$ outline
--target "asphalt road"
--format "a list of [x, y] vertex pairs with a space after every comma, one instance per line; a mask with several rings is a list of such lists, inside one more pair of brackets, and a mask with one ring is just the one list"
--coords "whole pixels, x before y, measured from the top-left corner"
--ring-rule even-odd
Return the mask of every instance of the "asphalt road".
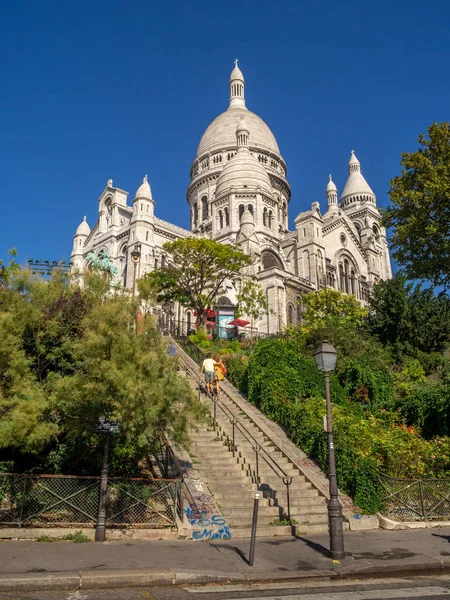
[[222, 585], [167, 587], [140, 589], [80, 590], [69, 592], [42, 592], [0, 593], [0, 600], [239, 600], [244, 599], [265, 600], [431, 600], [450, 598], [450, 576], [437, 577], [403, 578], [368, 580], [358, 580], [341, 582], [319, 581], [253, 584], [249, 585]]

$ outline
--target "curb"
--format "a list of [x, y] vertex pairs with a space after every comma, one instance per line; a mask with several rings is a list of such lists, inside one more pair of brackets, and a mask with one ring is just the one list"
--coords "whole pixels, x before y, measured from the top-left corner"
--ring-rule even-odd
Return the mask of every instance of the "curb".
[[373, 578], [415, 575], [429, 575], [431, 570], [435, 575], [450, 573], [450, 562], [435, 561], [420, 564], [400, 565], [369, 566], [361, 569], [350, 569], [345, 572], [331, 569], [315, 570], [300, 570], [283, 574], [257, 571], [245, 573], [239, 572], [234, 573], [191, 571], [179, 571], [171, 569], [127, 569], [120, 571], [115, 570], [70, 572], [49, 574], [0, 574], [0, 592], [25, 591], [31, 592], [36, 591], [125, 588], [130, 587], [152, 587], [197, 584], [237, 582], [245, 583], [261, 581], [279, 582], [297, 580], [324, 579], [322, 580], [364, 578]]

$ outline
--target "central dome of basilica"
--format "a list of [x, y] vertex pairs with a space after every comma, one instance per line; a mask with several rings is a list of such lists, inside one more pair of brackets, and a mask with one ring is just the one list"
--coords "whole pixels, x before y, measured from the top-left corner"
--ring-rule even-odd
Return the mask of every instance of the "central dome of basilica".
[[201, 157], [205, 154], [229, 148], [235, 148], [236, 144], [236, 128], [239, 123], [241, 114], [245, 111], [245, 119], [249, 129], [250, 135], [250, 147], [257, 148], [280, 156], [280, 151], [277, 142], [272, 132], [266, 123], [257, 115], [246, 108], [238, 106], [234, 108], [230, 107], [216, 118], [207, 128], [202, 137], [197, 150], [197, 157]]
[[246, 108], [244, 95], [245, 81], [236, 59], [234, 68], [230, 76], [229, 84], [230, 90], [230, 100], [228, 109], [222, 113], [208, 126], [201, 139], [197, 151], [196, 159], [208, 154], [235, 148], [236, 144], [236, 128], [240, 122], [241, 114], [245, 112], [245, 118], [249, 131], [251, 148], [280, 157], [280, 151], [276, 139], [267, 124], [257, 115]]

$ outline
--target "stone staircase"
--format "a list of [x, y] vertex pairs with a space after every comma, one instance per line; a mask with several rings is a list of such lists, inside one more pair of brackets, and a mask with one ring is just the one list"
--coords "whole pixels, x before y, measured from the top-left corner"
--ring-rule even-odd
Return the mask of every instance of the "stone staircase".
[[[191, 432], [191, 457], [202, 480], [208, 485], [209, 491], [226, 520], [234, 538], [250, 537], [255, 492], [260, 491], [257, 536], [324, 533], [328, 532], [327, 502], [329, 486], [327, 478], [307, 456], [291, 442], [280, 426], [267, 418], [251, 403], [226, 379], [222, 384], [220, 400], [216, 406], [216, 420], [212, 419], [209, 427], [204, 426]], [[210, 414], [214, 415], [213, 402], [204, 392], [203, 380], [199, 380], [199, 366], [179, 345], [178, 357], [193, 388], [201, 401], [207, 404]], [[349, 516], [355, 514], [356, 510], [351, 498], [340, 493], [340, 501]], [[344, 531], [349, 529], [348, 516], [343, 523]], [[197, 348], [193, 354], [200, 360], [201, 351]], [[254, 448], [258, 448], [258, 457]]]
[[[210, 428], [203, 428], [191, 433], [191, 456], [194, 461], [203, 481], [207, 485], [227, 523], [231, 530], [233, 538], [249, 537], [252, 520], [254, 498], [254, 494], [258, 489], [258, 485], [254, 483], [252, 473], [243, 456], [236, 452], [234, 457], [228, 448], [226, 436], [221, 432], [219, 425], [216, 429]], [[272, 505], [269, 499], [261, 497], [259, 501], [258, 522], [257, 534], [261, 536], [282, 535], [291, 535], [291, 526], [269, 525], [280, 517], [280, 508]]]
[[[290, 535], [295, 530], [299, 535], [328, 531], [327, 506], [325, 500], [300, 471], [273, 443], [233, 402], [223, 391], [216, 411], [217, 417], [215, 427], [208, 430], [203, 429], [192, 433], [192, 454], [198, 462], [197, 467], [225, 517], [234, 537], [246, 537], [250, 535], [255, 490], [261, 492], [258, 516], [258, 535]], [[233, 417], [237, 421], [234, 430], [235, 450], [233, 454]], [[208, 403], [212, 413], [212, 401], [205, 397], [203, 401]], [[289, 508], [293, 527], [289, 525], [287, 520]], [[284, 482], [290, 479], [288, 508], [288, 490]], [[259, 446], [258, 461], [254, 450]]]

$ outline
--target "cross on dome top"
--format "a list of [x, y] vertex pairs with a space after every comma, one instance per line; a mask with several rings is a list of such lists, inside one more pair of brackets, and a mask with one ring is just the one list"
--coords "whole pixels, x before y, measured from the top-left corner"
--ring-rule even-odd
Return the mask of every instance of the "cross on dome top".
[[243, 74], [238, 65], [238, 59], [236, 58], [234, 62], [234, 68], [231, 73], [229, 82], [230, 92], [230, 108], [245, 108], [245, 101], [244, 90], [245, 82]]

